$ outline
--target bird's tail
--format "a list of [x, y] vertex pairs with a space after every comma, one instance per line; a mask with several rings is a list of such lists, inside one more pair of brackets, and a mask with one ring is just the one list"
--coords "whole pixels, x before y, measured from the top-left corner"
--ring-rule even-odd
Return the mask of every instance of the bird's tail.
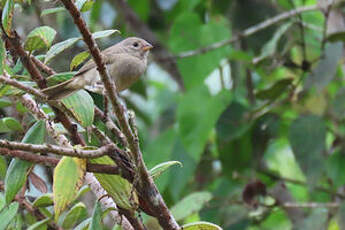
[[82, 81], [84, 80], [79, 78], [81, 77], [75, 77], [71, 79], [63, 82], [59, 84], [47, 88], [42, 90], [43, 93], [47, 95], [49, 100], [56, 100], [61, 99], [68, 96], [73, 93], [83, 88], [85, 86], [84, 85]]

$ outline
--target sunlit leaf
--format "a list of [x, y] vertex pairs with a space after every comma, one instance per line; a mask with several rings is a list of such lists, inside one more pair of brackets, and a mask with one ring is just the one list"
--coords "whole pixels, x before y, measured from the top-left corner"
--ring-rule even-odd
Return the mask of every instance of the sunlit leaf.
[[109, 36], [117, 32], [118, 33], [120, 32], [117, 30], [104, 30], [102, 31], [98, 31], [92, 34], [93, 38], [96, 39], [97, 39]]
[[54, 40], [56, 33], [56, 31], [52, 28], [48, 26], [43, 26], [36, 28], [28, 34], [24, 46], [25, 49], [31, 52], [35, 50], [44, 49], [48, 49], [51, 45], [53, 40]]
[[160, 175], [171, 167], [175, 165], [178, 165], [182, 167], [182, 163], [178, 161], [167, 161], [169, 162], [164, 162], [160, 164], [157, 165], [150, 170], [150, 174], [152, 177], [154, 179], [160, 176]]
[[82, 52], [75, 56], [74, 57], [71, 62], [70, 67], [71, 72], [73, 70], [86, 60], [90, 55], [88, 51], [83, 51], [85, 52]]

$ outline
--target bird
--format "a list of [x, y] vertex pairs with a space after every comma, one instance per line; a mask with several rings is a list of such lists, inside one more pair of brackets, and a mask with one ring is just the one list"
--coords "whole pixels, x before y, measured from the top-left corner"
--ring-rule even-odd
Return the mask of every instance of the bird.
[[[140, 76], [146, 71], [147, 65], [147, 61], [149, 52], [153, 47], [151, 44], [143, 39], [136, 37], [129, 37], [101, 52], [103, 60], [115, 84], [117, 93], [128, 88], [139, 79]], [[62, 99], [87, 86], [97, 86], [101, 81], [95, 62], [91, 59], [81, 67], [81, 69], [70, 79], [61, 83], [42, 90], [42, 92], [48, 96], [48, 100], [57, 100]]]

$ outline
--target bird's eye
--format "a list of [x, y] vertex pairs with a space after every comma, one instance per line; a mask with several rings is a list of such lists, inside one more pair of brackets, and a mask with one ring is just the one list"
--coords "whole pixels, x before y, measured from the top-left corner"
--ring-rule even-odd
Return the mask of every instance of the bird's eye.
[[138, 47], [139, 46], [138, 42], [134, 42], [133, 45], [134, 47]]

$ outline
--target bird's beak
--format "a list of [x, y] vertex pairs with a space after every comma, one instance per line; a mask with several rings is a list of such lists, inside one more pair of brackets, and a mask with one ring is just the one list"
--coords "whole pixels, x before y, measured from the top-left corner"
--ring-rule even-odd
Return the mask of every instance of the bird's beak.
[[151, 50], [153, 47], [151, 44], [148, 43], [142, 47], [142, 50], [145, 51]]

